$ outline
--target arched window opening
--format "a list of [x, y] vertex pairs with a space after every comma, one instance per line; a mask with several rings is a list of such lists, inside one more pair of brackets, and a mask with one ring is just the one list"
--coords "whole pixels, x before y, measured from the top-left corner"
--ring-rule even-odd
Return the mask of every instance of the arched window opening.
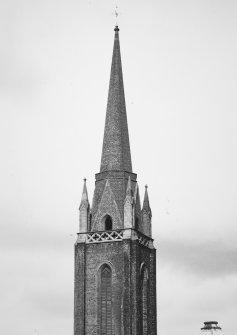
[[100, 279], [99, 301], [99, 310], [100, 316], [99, 320], [100, 324], [99, 327], [100, 331], [100, 335], [111, 335], [112, 333], [112, 273], [111, 269], [108, 265], [104, 265], [101, 270]]
[[112, 230], [112, 219], [108, 214], [105, 219], [105, 230], [110, 230], [108, 231]]
[[148, 335], [148, 273], [146, 268], [144, 268], [142, 274], [142, 335]]

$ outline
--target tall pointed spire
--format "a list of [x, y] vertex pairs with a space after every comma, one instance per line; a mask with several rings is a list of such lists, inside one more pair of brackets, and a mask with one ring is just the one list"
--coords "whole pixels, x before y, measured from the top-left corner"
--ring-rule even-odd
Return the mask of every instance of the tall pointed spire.
[[119, 29], [117, 25], [114, 30], [115, 32], [113, 53], [111, 70], [109, 90], [107, 106], [105, 126], [104, 133], [103, 148], [102, 152], [100, 172], [114, 170], [132, 172], [132, 167], [130, 149], [128, 130], [126, 110], [124, 90], [122, 70], [119, 37]]
[[95, 174], [95, 186], [91, 212], [89, 205], [85, 179], [80, 210], [79, 231], [77, 240], [75, 244], [74, 311], [74, 335], [109, 334], [117, 334], [156, 335], [156, 253], [151, 236], [151, 213], [147, 191], [145, 191], [144, 205], [142, 211], [136, 173], [132, 173], [132, 169], [123, 82], [119, 41], [119, 30], [116, 25], [107, 109], [100, 172]]
[[[91, 225], [93, 231], [100, 230], [104, 214], [108, 209], [108, 202], [103, 193], [108, 193], [106, 187], [107, 179], [109, 179], [111, 199], [113, 198], [116, 204], [118, 211], [112, 215], [111, 212], [106, 214], [111, 216], [113, 220], [113, 226], [117, 228], [124, 228], [124, 218], [126, 190], [133, 193], [136, 183], [137, 175], [132, 172], [132, 167], [127, 120], [123, 80], [121, 60], [119, 36], [119, 29], [116, 24], [114, 31], [115, 31], [112, 61], [109, 88], [104, 133], [103, 145], [101, 161], [100, 172], [96, 174], [96, 182], [92, 205]], [[136, 206], [131, 205], [136, 217], [141, 215], [140, 200], [135, 202]]]

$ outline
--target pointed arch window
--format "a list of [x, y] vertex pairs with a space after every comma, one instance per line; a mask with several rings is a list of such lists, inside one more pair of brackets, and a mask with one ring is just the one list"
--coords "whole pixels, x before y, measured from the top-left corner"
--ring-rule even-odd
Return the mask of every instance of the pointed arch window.
[[146, 267], [143, 267], [142, 272], [141, 292], [142, 308], [142, 335], [148, 335], [148, 272]]
[[104, 229], [110, 231], [112, 230], [112, 220], [111, 216], [107, 215], [106, 214], [104, 221]]
[[99, 334], [102, 335], [112, 335], [112, 272], [110, 267], [106, 264], [104, 265], [103, 265], [100, 271], [100, 276], [99, 280], [100, 284], [99, 291], [98, 308]]

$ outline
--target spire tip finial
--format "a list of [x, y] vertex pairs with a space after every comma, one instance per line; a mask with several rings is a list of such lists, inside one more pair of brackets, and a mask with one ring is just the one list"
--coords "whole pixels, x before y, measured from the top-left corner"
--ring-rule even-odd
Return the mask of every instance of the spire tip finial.
[[113, 13], [116, 19], [116, 24], [114, 30], [116, 32], [120, 31], [119, 30], [118, 25], [118, 15], [119, 15], [118, 11], [118, 7], [116, 4], [115, 11]]

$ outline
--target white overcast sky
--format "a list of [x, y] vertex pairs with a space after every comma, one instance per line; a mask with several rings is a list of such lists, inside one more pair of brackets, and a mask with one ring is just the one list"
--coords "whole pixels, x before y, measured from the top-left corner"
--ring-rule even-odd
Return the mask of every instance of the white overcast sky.
[[[144, 184], [148, 184], [153, 216], [153, 235], [157, 249], [157, 278], [158, 334], [163, 335], [180, 335], [199, 334], [203, 321], [218, 320], [226, 335], [235, 335], [237, 306], [237, 106], [236, 98], [237, 80], [237, 2], [228, 0], [117, 0], [120, 12], [119, 19], [121, 50], [133, 166], [137, 174], [142, 198], [144, 193]], [[107, 0], [7, 0], [0, 0], [0, 151], [1, 155], [0, 174], [0, 259], [1, 263], [0, 286], [0, 333], [6, 335], [64, 335], [73, 333], [73, 271], [75, 234], [78, 230], [78, 208], [80, 201], [83, 177], [87, 177], [89, 194], [92, 200], [95, 173], [99, 170], [113, 43], [115, 19], [112, 15], [116, 2]]]

